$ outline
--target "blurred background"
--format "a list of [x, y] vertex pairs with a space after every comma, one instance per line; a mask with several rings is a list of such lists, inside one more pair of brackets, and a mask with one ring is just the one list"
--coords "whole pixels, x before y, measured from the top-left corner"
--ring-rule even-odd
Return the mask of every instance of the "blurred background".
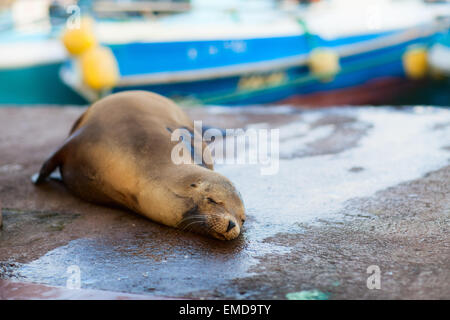
[[450, 3], [446, 1], [394, 0], [330, 0], [314, 1], [274, 0], [152, 0], [0, 0], [0, 105], [85, 105], [113, 92], [135, 89], [149, 90], [165, 95], [186, 105], [239, 105], [286, 104], [310, 107], [337, 105], [450, 105]]

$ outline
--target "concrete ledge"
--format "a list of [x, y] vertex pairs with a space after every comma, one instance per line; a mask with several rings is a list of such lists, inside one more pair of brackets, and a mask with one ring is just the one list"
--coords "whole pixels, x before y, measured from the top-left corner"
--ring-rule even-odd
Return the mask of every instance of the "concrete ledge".
[[174, 298], [164, 297], [132, 294], [108, 291], [87, 289], [69, 289], [60, 287], [56, 287], [38, 284], [0, 280], [0, 300], [54, 300], [62, 300], [171, 300]]

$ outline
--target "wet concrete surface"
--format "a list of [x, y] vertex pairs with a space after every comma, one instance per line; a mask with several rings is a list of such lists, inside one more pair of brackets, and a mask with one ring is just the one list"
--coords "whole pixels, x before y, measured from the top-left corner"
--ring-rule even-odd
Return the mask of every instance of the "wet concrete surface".
[[[131, 212], [92, 205], [73, 197], [60, 182], [52, 181], [38, 189], [30, 183], [29, 177], [38, 170], [43, 161], [64, 139], [72, 123], [83, 110], [79, 108], [0, 108], [0, 199], [4, 225], [0, 232], [0, 279], [64, 286], [69, 276], [67, 268], [74, 265], [80, 268], [82, 288], [146, 295], [197, 298], [252, 298], [285, 299], [287, 294], [307, 290], [318, 290], [331, 299], [407, 299], [450, 299], [450, 243], [448, 235], [450, 208], [450, 110], [424, 107], [404, 108], [330, 108], [318, 110], [301, 110], [285, 107], [238, 109], [211, 108], [187, 110], [193, 119], [222, 128], [280, 129], [279, 170], [276, 175], [261, 175], [261, 167], [257, 165], [219, 164], [216, 169], [231, 179], [242, 194], [247, 212], [247, 219], [242, 236], [232, 242], [223, 242], [158, 225]], [[381, 269], [381, 289], [368, 289], [366, 283], [368, 277], [367, 268], [375, 264]]]
[[2, 280], [0, 278], [0, 300], [50, 300], [48, 299], [55, 300], [160, 300], [166, 297], [146, 295], [139, 295], [106, 291], [89, 289], [78, 289], [58, 287], [30, 283], [26, 283], [14, 281]]

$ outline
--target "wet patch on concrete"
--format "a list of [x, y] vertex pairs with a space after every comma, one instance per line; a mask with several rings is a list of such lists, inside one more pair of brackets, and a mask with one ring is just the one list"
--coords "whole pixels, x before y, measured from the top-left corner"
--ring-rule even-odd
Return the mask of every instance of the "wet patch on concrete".
[[18, 164], [7, 164], [0, 166], [0, 172], [6, 172], [4, 173], [15, 171], [19, 171], [23, 169], [22, 165]]
[[446, 129], [446, 128], [450, 127], [450, 122], [445, 122], [443, 123], [439, 123], [434, 125], [433, 129], [436, 130]]
[[60, 244], [56, 239], [60, 237], [59, 233], [63, 233], [66, 226], [70, 224], [79, 217], [79, 214], [66, 214], [50, 211], [40, 211], [19, 209], [7, 208], [2, 208], [3, 218], [3, 225], [0, 231], [0, 256], [5, 256], [16, 261], [22, 261], [27, 259], [27, 251], [33, 248], [33, 251], [41, 251], [41, 255], [49, 249], [48, 244], [51, 247], [52, 242], [56, 242], [53, 246]]
[[204, 248], [191, 246], [186, 251], [182, 245], [174, 246], [167, 243], [160, 243], [157, 248], [143, 238], [112, 242], [110, 239], [81, 239], [72, 241], [67, 245], [53, 250], [37, 260], [23, 266], [15, 271], [19, 278], [29, 279], [35, 282], [62, 286], [66, 283], [68, 275], [67, 266], [76, 265], [81, 269], [81, 279], [83, 288], [105, 289], [123, 292], [150, 293], [160, 295], [183, 296], [193, 291], [209, 290], [214, 287], [226, 287], [226, 283], [236, 275], [245, 275], [250, 265], [243, 252], [239, 253], [234, 250], [228, 253], [217, 250], [210, 250], [209, 255]]
[[83, 289], [71, 289], [60, 287], [52, 287], [39, 284], [25, 283], [14, 281], [0, 280], [0, 300], [27, 300], [31, 299], [36, 300], [105, 300], [139, 300], [168, 299], [167, 297], [144, 295], [135, 295], [131, 294], [107, 291]]
[[17, 269], [21, 267], [23, 265], [19, 263], [12, 261], [1, 261], [0, 264], [0, 279], [11, 279], [15, 280], [18, 278], [17, 273]]
[[365, 168], [356, 166], [351, 168], [350, 167], [349, 172], [357, 173], [360, 172], [364, 170], [364, 169]]
[[359, 141], [368, 131], [373, 126], [369, 123], [365, 122], [361, 122], [355, 117], [348, 116], [340, 111], [328, 110], [327, 112], [315, 113], [312, 112], [302, 119], [301, 126], [298, 121], [282, 127], [281, 140], [281, 157], [284, 159], [290, 159], [304, 157], [308, 157], [331, 154], [336, 154], [357, 146]]
[[[341, 212], [346, 202], [353, 198], [369, 196], [378, 191], [403, 182], [418, 178], [428, 172], [447, 165], [447, 154], [441, 147], [450, 135], [450, 129], [435, 131], [431, 129], [435, 122], [440, 122], [450, 115], [448, 110], [420, 109], [417, 114], [414, 107], [405, 110], [369, 108], [324, 110], [320, 113], [302, 114], [302, 119], [280, 127], [281, 132], [288, 127], [290, 133], [310, 122], [320, 123], [322, 114], [326, 120], [322, 123], [330, 123], [331, 119], [344, 119], [343, 124], [351, 120], [357, 128], [359, 122], [367, 130], [355, 146], [335, 154], [331, 154], [280, 159], [279, 172], [272, 176], [262, 176], [258, 166], [250, 165], [217, 166], [217, 170], [230, 178], [242, 193], [249, 215], [256, 218], [258, 226], [248, 236], [259, 241], [280, 232], [303, 232], [296, 226], [300, 223], [312, 223], [322, 220], [339, 220], [344, 218]], [[293, 138], [290, 145], [280, 144], [280, 154], [297, 153], [315, 139], [306, 139], [302, 136]], [[347, 170], [353, 167], [361, 167], [365, 169], [356, 174]], [[305, 130], [305, 134], [317, 137], [313, 131]], [[353, 212], [348, 212], [349, 217]]]
[[66, 224], [70, 223], [80, 215], [75, 214], [71, 215], [67, 214], [61, 214], [56, 212], [36, 211], [8, 208], [4, 208], [2, 209], [5, 225], [0, 236], [2, 241], [7, 241], [14, 235], [16, 235], [22, 231], [25, 227], [33, 227], [38, 230], [28, 230], [30, 233], [35, 232], [63, 231]]
[[[282, 233], [265, 240], [278, 245], [289, 246], [292, 250], [287, 254], [267, 254], [259, 258], [258, 265], [249, 269], [257, 275], [233, 281], [234, 291], [247, 293], [246, 298], [283, 299], [286, 294], [303, 290], [319, 290], [328, 294], [330, 299], [450, 299], [450, 242], [448, 238], [450, 222], [450, 165], [420, 179], [383, 190], [371, 197], [349, 200], [343, 213], [352, 212], [352, 220], [344, 223], [332, 222], [324, 222], [315, 226], [304, 224], [302, 234]], [[381, 289], [368, 290], [366, 282], [369, 276], [366, 269], [372, 265], [379, 265], [381, 273]], [[355, 219], [355, 212], [360, 212]]]

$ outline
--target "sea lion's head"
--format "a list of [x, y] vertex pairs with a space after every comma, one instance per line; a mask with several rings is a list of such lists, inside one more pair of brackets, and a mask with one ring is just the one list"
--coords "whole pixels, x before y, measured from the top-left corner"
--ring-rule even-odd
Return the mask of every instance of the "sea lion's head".
[[239, 193], [231, 182], [225, 177], [218, 173], [211, 170], [202, 168], [202, 170], [193, 172], [189, 174], [181, 176], [178, 182], [177, 195], [189, 200], [185, 202], [187, 207], [182, 214], [182, 218], [178, 225], [179, 228], [210, 236], [222, 240], [231, 240], [238, 237], [245, 221], [245, 211], [242, 199]]

